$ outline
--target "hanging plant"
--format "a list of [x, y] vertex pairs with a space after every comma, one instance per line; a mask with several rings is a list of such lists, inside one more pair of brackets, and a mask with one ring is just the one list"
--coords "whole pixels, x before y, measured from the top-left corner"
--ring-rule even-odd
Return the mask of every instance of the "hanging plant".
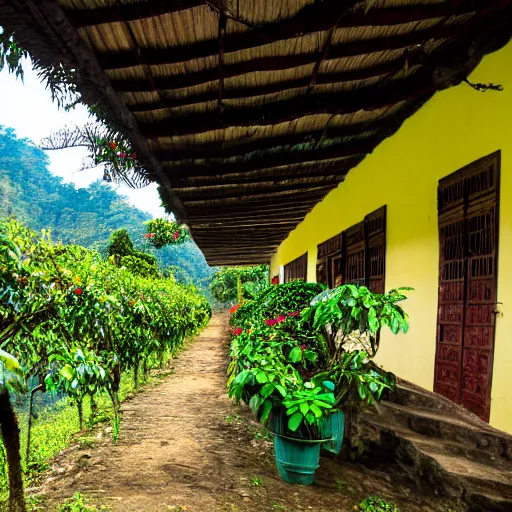
[[115, 176], [132, 171], [138, 166], [137, 155], [125, 141], [120, 141], [98, 138], [94, 149], [94, 165], [105, 164], [104, 181], [112, 181]]
[[190, 239], [190, 233], [186, 225], [160, 218], [146, 222], [146, 233], [145, 237], [151, 245], [158, 249], [168, 245], [176, 245], [184, 243]]

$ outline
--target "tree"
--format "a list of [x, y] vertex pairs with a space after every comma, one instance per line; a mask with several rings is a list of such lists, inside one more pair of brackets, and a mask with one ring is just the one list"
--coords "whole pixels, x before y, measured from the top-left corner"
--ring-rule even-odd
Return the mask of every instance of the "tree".
[[213, 297], [223, 303], [255, 298], [262, 290], [268, 286], [268, 266], [264, 265], [259, 266], [245, 267], [231, 267], [225, 268], [215, 273], [210, 286]]

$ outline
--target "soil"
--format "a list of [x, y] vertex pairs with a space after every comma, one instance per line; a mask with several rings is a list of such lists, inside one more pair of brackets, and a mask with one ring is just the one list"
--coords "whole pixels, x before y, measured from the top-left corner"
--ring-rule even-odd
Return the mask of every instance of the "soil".
[[97, 434], [93, 447], [73, 446], [54, 461], [52, 468], [37, 488], [30, 489], [29, 493], [43, 500], [43, 510], [50, 510], [77, 492], [83, 493], [93, 503], [107, 505], [115, 512], [158, 512], [187, 510], [191, 512], [260, 512], [273, 511], [294, 512], [303, 511], [324, 512], [353, 511], [358, 503], [368, 495], [377, 495], [395, 503], [402, 512], [448, 512], [454, 507], [438, 496], [426, 494], [401, 475], [398, 467], [390, 465], [370, 469], [364, 466], [322, 457], [316, 483], [310, 487], [288, 485], [279, 479], [274, 464], [271, 438], [267, 431], [253, 421], [249, 411], [232, 404], [225, 393], [225, 370], [227, 362], [228, 337], [226, 316], [214, 316], [210, 324], [173, 363], [175, 371], [155, 387], [142, 391], [123, 404], [123, 418], [119, 443], [113, 445], [104, 429]]

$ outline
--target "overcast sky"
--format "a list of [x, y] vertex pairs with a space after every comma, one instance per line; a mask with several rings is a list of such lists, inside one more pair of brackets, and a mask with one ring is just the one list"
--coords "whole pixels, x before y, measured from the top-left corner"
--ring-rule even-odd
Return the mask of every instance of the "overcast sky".
[[[88, 116], [86, 108], [79, 106], [69, 113], [58, 109], [51, 99], [51, 95], [39, 81], [28, 60], [24, 66], [25, 72], [24, 82], [16, 78], [5, 69], [0, 73], [0, 95], [1, 99], [0, 116], [0, 125], [4, 125], [15, 129], [19, 137], [26, 137], [38, 144], [41, 139], [50, 133], [68, 125], [81, 125], [87, 122]], [[53, 174], [63, 177], [65, 182], [74, 183], [76, 187], [84, 187], [103, 176], [103, 168], [78, 172], [83, 158], [87, 153], [84, 148], [69, 149], [46, 152], [51, 159], [50, 170]], [[150, 213], [156, 217], [164, 217], [164, 210], [160, 206], [161, 202], [155, 184], [141, 189], [133, 190], [126, 186], [114, 186], [120, 194], [126, 196], [131, 204]]]

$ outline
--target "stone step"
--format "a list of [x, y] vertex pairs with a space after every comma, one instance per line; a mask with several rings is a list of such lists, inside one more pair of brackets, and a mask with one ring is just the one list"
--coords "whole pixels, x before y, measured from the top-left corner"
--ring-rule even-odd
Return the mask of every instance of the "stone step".
[[409, 382], [399, 379], [395, 388], [390, 394], [389, 401], [401, 405], [445, 413], [460, 415], [471, 418], [477, 423], [486, 425], [479, 418], [468, 411], [461, 406], [442, 396], [415, 385]]
[[365, 415], [362, 420], [364, 434], [371, 453], [376, 459], [381, 459], [383, 453], [390, 455], [417, 481], [419, 485], [442, 495], [447, 496], [467, 507], [468, 512], [512, 512], [512, 462], [483, 450], [474, 449], [469, 452], [464, 444], [448, 440], [423, 436], [404, 426], [398, 426], [387, 417], [372, 415]]
[[443, 488], [451, 487], [451, 492], [460, 493], [461, 499], [467, 503], [471, 510], [482, 512], [501, 511], [512, 511], [512, 473], [504, 468], [500, 469], [476, 462], [465, 457], [442, 454], [431, 450], [429, 446], [417, 441], [414, 446], [422, 455], [423, 461], [430, 461], [429, 468], [436, 468], [437, 478], [441, 478]]
[[394, 430], [401, 436], [433, 453], [458, 457], [462, 457], [472, 461], [478, 461], [486, 466], [500, 470], [504, 469], [508, 471], [512, 471], [512, 462], [490, 452], [469, 446], [465, 444], [447, 440], [440, 440], [436, 438], [426, 437], [406, 429], [400, 431]]
[[396, 425], [403, 425], [413, 431], [428, 437], [438, 438], [453, 441], [474, 448], [484, 450], [509, 460], [512, 458], [512, 436], [492, 428], [480, 420], [476, 421], [473, 416], [464, 416], [457, 414], [449, 414], [406, 406], [388, 402], [382, 402], [379, 407], [382, 416], [389, 419]]

